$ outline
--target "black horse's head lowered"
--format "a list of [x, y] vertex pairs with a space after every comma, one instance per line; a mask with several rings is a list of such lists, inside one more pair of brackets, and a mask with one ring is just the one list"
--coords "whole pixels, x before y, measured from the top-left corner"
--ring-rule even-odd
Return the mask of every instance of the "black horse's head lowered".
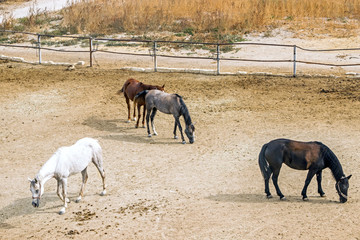
[[343, 176], [335, 185], [338, 195], [339, 193], [340, 201], [341, 203], [345, 203], [347, 201], [348, 197], [349, 179], [350, 179], [352, 175], [350, 175], [347, 177]]

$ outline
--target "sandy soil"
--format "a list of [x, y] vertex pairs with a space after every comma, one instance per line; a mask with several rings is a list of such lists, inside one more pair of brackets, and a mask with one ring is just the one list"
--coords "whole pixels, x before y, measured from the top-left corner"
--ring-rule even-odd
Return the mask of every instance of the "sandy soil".
[[[358, 80], [342, 78], [291, 78], [243, 76], [209, 76], [189, 74], [139, 73], [91, 68], [82, 68], [67, 72], [65, 67], [49, 67], [0, 62], [0, 183], [0, 239], [112, 239], [329, 239], [359, 239], [360, 188], [359, 175], [360, 86]], [[257, 157], [262, 145], [272, 139], [282, 137], [306, 141], [311, 140], [321, 141], [330, 147], [340, 159], [345, 173], [354, 175], [350, 181], [349, 201], [341, 205], [334, 187], [335, 182], [329, 170], [325, 170], [323, 176], [323, 187], [328, 197], [320, 198], [316, 191], [316, 180], [311, 183], [308, 190], [309, 202], [302, 202], [300, 194], [306, 175], [306, 171], [296, 171], [284, 166], [280, 175], [280, 186], [288, 201], [282, 201], [277, 198], [265, 199], [263, 180], [257, 162]], [[80, 188], [81, 175], [76, 175], [69, 178], [69, 193], [71, 201], [65, 215], [57, 215], [62, 203], [55, 194], [56, 180], [47, 182], [40, 208], [33, 208], [27, 178], [35, 175], [45, 161], [61, 146], [68, 145], [85, 136], [97, 138], [104, 149], [104, 165], [107, 172], [108, 195], [101, 197], [101, 179], [94, 166], [89, 167], [89, 178], [84, 199], [79, 203], [74, 202]], [[135, 129], [133, 123], [126, 123], [127, 113], [123, 96], [115, 95], [129, 76], [151, 84], [165, 84], [166, 92], [182, 94], [196, 125], [196, 143], [184, 145], [172, 138], [173, 117], [159, 112], [155, 120], [159, 136], [148, 139], [145, 128]]]

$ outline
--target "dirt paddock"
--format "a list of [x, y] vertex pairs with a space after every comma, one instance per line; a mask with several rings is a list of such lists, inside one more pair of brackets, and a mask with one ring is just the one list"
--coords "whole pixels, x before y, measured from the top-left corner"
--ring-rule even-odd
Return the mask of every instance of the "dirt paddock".
[[[46, 67], [0, 62], [0, 224], [0, 239], [224, 239], [360, 239], [359, 149], [360, 143], [360, 80], [341, 78], [287, 78], [256, 76], [210, 76], [189, 74], [143, 73], [85, 68], [68, 71], [63, 67]], [[288, 200], [281, 201], [276, 197], [269, 200], [265, 198], [264, 185], [257, 161], [258, 154], [262, 145], [272, 139], [282, 137], [305, 141], [316, 140], [324, 143], [331, 148], [338, 157], [346, 174], [351, 174], [348, 203], [340, 204], [331, 172], [327, 169], [323, 174], [323, 187], [327, 197], [318, 197], [315, 178], [311, 183], [308, 190], [309, 202], [303, 202], [300, 195], [307, 172], [293, 170], [283, 166], [279, 179], [279, 185]], [[81, 203], [74, 203], [80, 188], [81, 174], [70, 177], [68, 190], [71, 202], [65, 215], [58, 215], [61, 203], [56, 194], [56, 180], [49, 180], [45, 186], [45, 191], [39, 209], [31, 207], [31, 195], [27, 178], [33, 178], [45, 161], [61, 146], [68, 145], [85, 136], [97, 138], [103, 148], [104, 164], [107, 176], [108, 194], [101, 197], [101, 178], [93, 165], [88, 168], [89, 178], [84, 197]], [[196, 127], [196, 140], [194, 144], [184, 144], [172, 138], [173, 117], [159, 112], [154, 120], [159, 136], [148, 138], [144, 128], [134, 129], [134, 123], [126, 123], [127, 115], [124, 97], [116, 94], [126, 79], [132, 77], [150, 84], [165, 85], [165, 91], [182, 95]], [[275, 196], [273, 185], [270, 189]]]

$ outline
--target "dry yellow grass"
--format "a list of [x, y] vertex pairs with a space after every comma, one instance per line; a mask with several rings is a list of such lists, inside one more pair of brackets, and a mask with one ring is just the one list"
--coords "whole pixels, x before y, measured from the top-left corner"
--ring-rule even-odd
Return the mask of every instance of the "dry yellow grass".
[[291, 30], [308, 29], [307, 35], [325, 34], [339, 36], [349, 36], [357, 34], [359, 28], [360, 8], [360, 0], [73, 0], [67, 9], [62, 10], [63, 17], [62, 26], [69, 33], [105, 34], [123, 32], [142, 34], [146, 34], [150, 32], [162, 32], [166, 31], [194, 35], [193, 39], [200, 35], [210, 40], [224, 40], [224, 35], [240, 35], [247, 32], [258, 31], [265, 31], [284, 26]]
[[221, 34], [232, 33], [242, 33], [255, 30], [263, 31], [268, 28], [272, 28], [292, 22], [298, 27], [319, 26], [319, 20], [324, 28], [332, 28], [343, 27], [347, 28], [358, 21], [349, 21], [349, 19], [358, 19], [360, 15], [360, 0], [244, 0], [130, 0], [79, 0], [63, 11], [64, 17], [63, 25], [73, 33], [108, 33], [122, 31], [142, 33], [152, 31], [163, 31], [197, 33], [217, 32]]

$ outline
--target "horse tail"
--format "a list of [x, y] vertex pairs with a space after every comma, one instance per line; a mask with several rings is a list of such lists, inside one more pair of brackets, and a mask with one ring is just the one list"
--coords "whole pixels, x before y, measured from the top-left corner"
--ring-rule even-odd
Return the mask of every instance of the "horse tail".
[[266, 160], [265, 156], [265, 152], [267, 148], [268, 145], [266, 144], [264, 144], [259, 154], [259, 157], [258, 161], [261, 172], [265, 180], [270, 178], [272, 171], [269, 166], [268, 162]]
[[137, 102], [137, 99], [141, 98], [145, 98], [146, 94], [150, 91], [148, 90], [144, 90], [135, 95], [134, 100], [134, 102]]
[[102, 167], [103, 163], [102, 149], [101, 147], [97, 140], [92, 141], [90, 144], [89, 144], [92, 150], [93, 154], [93, 162], [97, 163], [100, 167], [101, 165]]
[[116, 93], [120, 95], [120, 94], [124, 92], [127, 87], [130, 83], [130, 82], [128, 79], [123, 85], [123, 87]]

